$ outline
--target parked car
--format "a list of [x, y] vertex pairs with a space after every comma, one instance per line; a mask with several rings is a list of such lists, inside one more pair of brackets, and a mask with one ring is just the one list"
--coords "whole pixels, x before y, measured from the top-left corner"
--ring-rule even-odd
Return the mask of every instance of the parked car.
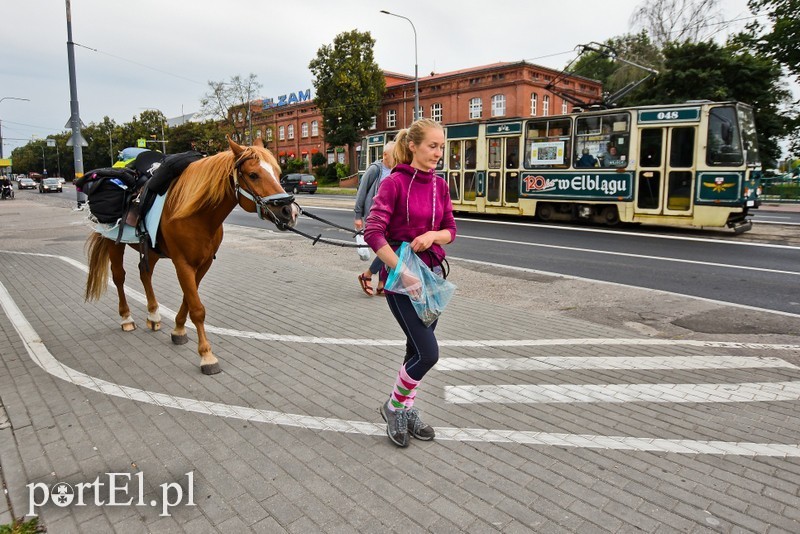
[[281, 178], [280, 182], [285, 191], [294, 194], [301, 192], [306, 192], [313, 195], [317, 190], [318, 185], [315, 177], [309, 174], [293, 173], [292, 174], [288, 174]]
[[59, 178], [46, 178], [41, 181], [39, 185], [39, 192], [44, 193], [53, 191], [62, 192], [62, 186], [58, 179]]
[[35, 181], [30, 178], [26, 177], [19, 177], [17, 181], [17, 187], [19, 190], [26, 189], [36, 189], [37, 186]]
[[62, 188], [66, 181], [65, 178], [61, 177], [56, 177], [56, 178], [59, 182]]

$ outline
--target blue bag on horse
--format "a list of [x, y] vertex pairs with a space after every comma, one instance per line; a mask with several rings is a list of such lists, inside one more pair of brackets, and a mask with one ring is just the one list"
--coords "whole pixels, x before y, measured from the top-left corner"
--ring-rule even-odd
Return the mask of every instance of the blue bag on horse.
[[456, 290], [456, 286], [435, 273], [416, 255], [407, 242], [403, 242], [398, 250], [399, 261], [396, 267], [390, 271], [385, 286], [385, 290], [409, 296], [417, 314], [425, 325], [428, 328], [442, 313]]

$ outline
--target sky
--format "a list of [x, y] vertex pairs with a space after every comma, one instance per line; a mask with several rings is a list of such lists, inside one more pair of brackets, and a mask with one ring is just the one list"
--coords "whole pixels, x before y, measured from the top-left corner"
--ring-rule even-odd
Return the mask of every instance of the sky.
[[[127, 123], [146, 109], [160, 110], [168, 119], [198, 110], [209, 80], [224, 81], [233, 76], [255, 74], [263, 86], [260, 97], [272, 98], [313, 89], [312, 78], [308, 65], [320, 47], [331, 43], [337, 34], [355, 29], [369, 31], [375, 40], [374, 57], [381, 69], [413, 75], [415, 59], [414, 32], [409, 21], [379, 13], [382, 9], [410, 18], [417, 33], [417, 57], [419, 77], [502, 61], [527, 61], [559, 70], [576, 56], [576, 46], [631, 32], [630, 17], [640, 0], [564, 0], [558, 3], [526, 0], [403, 0], [296, 0], [282, 3], [263, 0], [138, 0], [132, 3], [115, 0], [70, 0], [80, 116], [84, 124], [100, 123], [106, 115], [119, 124]], [[0, 120], [5, 158], [16, 147], [64, 131], [70, 117], [66, 0], [0, 0], [0, 98], [15, 97], [29, 100], [0, 99]], [[745, 0], [721, 0], [723, 19], [732, 20], [750, 16]], [[734, 23], [733, 28], [742, 28], [747, 20]]]

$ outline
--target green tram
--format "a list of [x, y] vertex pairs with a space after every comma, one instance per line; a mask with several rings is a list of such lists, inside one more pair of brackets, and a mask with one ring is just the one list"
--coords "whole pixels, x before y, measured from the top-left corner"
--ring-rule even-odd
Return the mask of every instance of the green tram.
[[[760, 163], [752, 108], [746, 104], [731, 102], [690, 101], [684, 104], [578, 111], [565, 115], [470, 122], [446, 125], [446, 150], [436, 172], [447, 180], [455, 212], [534, 216], [544, 221], [588, 220], [611, 225], [621, 222], [694, 227], [730, 227], [737, 233], [751, 229], [747, 211], [758, 206]], [[363, 139], [360, 154], [361, 170], [381, 156], [383, 143], [393, 139], [397, 132], [382, 132]]]

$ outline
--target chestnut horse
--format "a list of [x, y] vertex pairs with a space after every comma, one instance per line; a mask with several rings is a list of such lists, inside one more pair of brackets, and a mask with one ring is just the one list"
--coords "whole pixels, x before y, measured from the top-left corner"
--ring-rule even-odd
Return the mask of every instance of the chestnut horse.
[[[159, 250], [173, 262], [183, 294], [183, 300], [175, 319], [175, 326], [171, 336], [173, 344], [188, 343], [185, 325], [188, 314], [197, 330], [201, 370], [206, 375], [220, 372], [219, 362], [213, 353], [204, 328], [205, 309], [198, 296], [198, 286], [211, 265], [223, 237], [222, 223], [238, 203], [247, 212], [257, 212], [259, 217], [271, 220], [281, 230], [295, 225], [299, 210], [292, 195], [286, 194], [279, 182], [280, 168], [273, 155], [262, 146], [243, 147], [228, 139], [230, 150], [191, 163], [169, 188], [161, 217], [157, 243]], [[130, 332], [135, 329], [124, 291], [125, 273], [123, 262], [125, 246], [94, 232], [89, 236], [86, 246], [90, 264], [85, 296], [86, 300], [98, 300], [108, 286], [108, 267], [110, 262], [112, 278], [117, 289], [122, 330]], [[160, 330], [160, 316], [151, 281], [153, 269], [160, 256], [149, 249], [147, 269], [140, 269], [140, 277], [146, 294], [148, 311], [147, 324], [152, 331]], [[138, 250], [138, 244], [129, 244]]]

